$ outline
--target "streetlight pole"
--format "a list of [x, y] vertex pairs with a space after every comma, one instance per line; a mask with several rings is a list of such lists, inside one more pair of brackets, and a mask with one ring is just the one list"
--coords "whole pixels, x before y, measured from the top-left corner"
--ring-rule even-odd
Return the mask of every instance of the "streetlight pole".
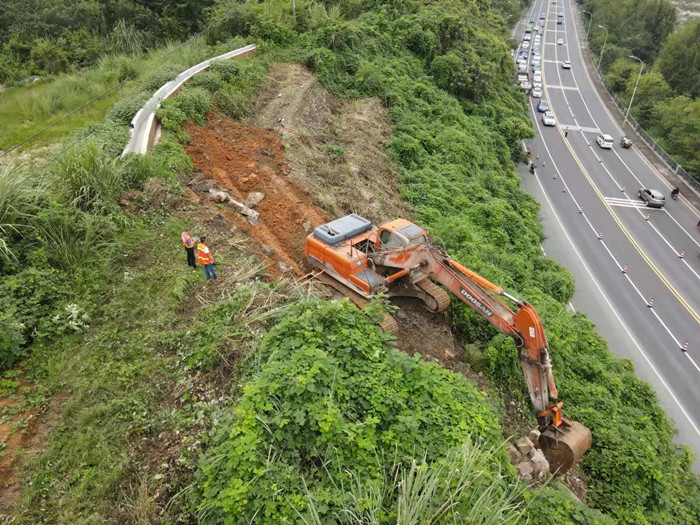
[[590, 11], [582, 10], [580, 11], [583, 13], [585, 13], [589, 15], [589, 22], [586, 34], [587, 40], [589, 35], [589, 34], [593, 16], [591, 12]]
[[608, 35], [608, 28], [604, 26], [600, 25], [596, 27], [603, 29], [605, 29], [606, 32], [604, 42], [601, 51], [598, 67], [599, 73], [602, 63], [602, 59]]
[[624, 126], [626, 123], [636, 92], [642, 73], [644, 65], [643, 61], [639, 58], [630, 54], [629, 58], [637, 60], [640, 62], [640, 68], [637, 80], [632, 94], [631, 99], [625, 114], [625, 118], [623, 124], [623, 132], [624, 130]]

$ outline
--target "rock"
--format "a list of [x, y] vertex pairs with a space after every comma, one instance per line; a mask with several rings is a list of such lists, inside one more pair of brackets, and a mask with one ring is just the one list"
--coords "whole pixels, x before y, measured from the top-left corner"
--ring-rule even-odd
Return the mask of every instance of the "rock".
[[539, 438], [541, 433], [538, 429], [534, 429], [532, 430], [531, 430], [528, 436], [530, 440], [534, 443], [538, 443]]
[[304, 222], [302, 226], [305, 233], [309, 233], [311, 230], [312, 226], [311, 222], [307, 220], [307, 221]]
[[516, 440], [515, 445], [522, 454], [528, 455], [529, 451], [534, 448], [534, 445], [528, 437], [524, 436]]
[[192, 191], [202, 193], [207, 192], [216, 186], [216, 181], [213, 179], [206, 179], [200, 180], [192, 181], [189, 185]]
[[204, 155], [205, 160], [206, 160], [211, 163], [211, 157], [207, 154]]
[[283, 273], [289, 273], [291, 272], [291, 268], [285, 263], [281, 261], [279, 261], [277, 265], [278, 270]]
[[265, 194], [262, 192], [250, 192], [245, 200], [245, 205], [250, 208], [254, 207], [258, 204], [265, 198]]
[[528, 461], [523, 461], [517, 464], [516, 467], [518, 471], [520, 477], [526, 480], [531, 480], [534, 472], [534, 468], [532, 464]]
[[542, 471], [546, 473], [549, 473], [550, 466], [542, 451], [538, 449], [535, 449], [535, 452], [532, 458], [532, 462]]
[[208, 191], [211, 199], [217, 202], [226, 202], [230, 197], [226, 192], [212, 188], [211, 187]]
[[512, 464], [516, 464], [521, 461], [522, 461], [522, 456], [518, 451], [515, 446], [511, 445], [510, 444], [507, 448], [507, 452], [509, 457]]
[[270, 257], [275, 253], [275, 251], [274, 247], [267, 245], [263, 245], [262, 248], [263, 253], [267, 256]]
[[398, 310], [396, 317], [398, 317], [400, 319], [404, 320], [408, 318], [407, 314], [402, 310]]

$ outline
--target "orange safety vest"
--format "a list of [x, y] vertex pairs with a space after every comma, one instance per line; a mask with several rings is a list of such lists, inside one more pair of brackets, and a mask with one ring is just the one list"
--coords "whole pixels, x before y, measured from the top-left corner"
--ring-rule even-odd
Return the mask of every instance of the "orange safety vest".
[[214, 263], [213, 258], [207, 246], [201, 243], [197, 247], [198, 260], [200, 264], [210, 264]]
[[182, 232], [181, 237], [183, 243], [185, 247], [190, 248], [194, 247], [194, 243], [193, 239], [190, 234], [186, 232]]

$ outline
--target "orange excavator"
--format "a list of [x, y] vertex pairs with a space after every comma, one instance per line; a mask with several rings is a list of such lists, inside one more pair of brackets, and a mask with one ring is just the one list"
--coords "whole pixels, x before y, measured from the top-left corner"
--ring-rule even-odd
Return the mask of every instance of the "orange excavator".
[[[535, 309], [529, 303], [517, 299], [484, 278], [453, 260], [443, 249], [432, 243], [424, 229], [404, 219], [397, 219], [378, 227], [358, 215], [351, 214], [318, 227], [307, 237], [305, 250], [308, 261], [322, 270], [323, 279], [363, 307], [371, 295], [408, 296], [420, 299], [430, 312], [441, 312], [449, 306], [448, 290], [500, 330], [515, 339], [530, 396], [536, 412], [540, 435], [538, 444], [550, 464], [551, 471], [563, 474], [578, 462], [592, 444], [592, 435], [588, 428], [577, 422], [564, 418], [562, 412], [563, 403], [559, 401], [543, 326]], [[391, 317], [381, 324], [385, 329], [397, 330], [395, 322]], [[516, 305], [515, 313], [496, 296], [506, 297]]]

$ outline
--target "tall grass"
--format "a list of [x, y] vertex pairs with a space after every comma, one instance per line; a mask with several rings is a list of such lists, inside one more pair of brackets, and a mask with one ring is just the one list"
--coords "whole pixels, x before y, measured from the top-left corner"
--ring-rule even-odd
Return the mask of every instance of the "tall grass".
[[25, 232], [32, 228], [31, 221], [35, 218], [40, 203], [46, 195], [46, 185], [43, 178], [24, 170], [9, 165], [0, 167], [0, 257], [13, 260], [17, 257], [12, 248], [13, 241], [23, 236]]
[[[526, 486], [515, 482], [495, 468], [498, 463], [497, 455], [500, 447], [489, 447], [484, 444], [468, 441], [461, 446], [452, 450], [442, 459], [433, 463], [413, 461], [409, 467], [398, 463], [381, 483], [369, 482], [354, 474], [352, 486], [346, 487], [349, 497], [348, 505], [336, 514], [337, 521], [345, 525], [378, 525], [386, 523], [386, 516], [396, 516], [396, 525], [429, 525], [446, 522], [468, 523], [472, 525], [519, 525], [527, 522], [523, 493]], [[310, 493], [308, 499], [308, 513], [300, 516], [307, 525], [323, 525], [318, 509], [319, 503]]]
[[128, 183], [126, 165], [116, 158], [107, 157], [95, 140], [88, 140], [69, 151], [53, 166], [52, 175], [54, 184], [66, 200], [80, 210], [94, 213], [105, 214], [115, 210], [118, 206], [117, 201], [120, 195], [126, 190]]

